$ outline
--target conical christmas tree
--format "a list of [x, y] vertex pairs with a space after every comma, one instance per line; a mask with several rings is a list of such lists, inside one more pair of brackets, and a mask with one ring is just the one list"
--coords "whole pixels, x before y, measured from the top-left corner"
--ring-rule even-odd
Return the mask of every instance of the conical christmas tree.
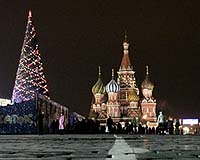
[[16, 77], [15, 83], [12, 96], [12, 102], [19, 103], [23, 101], [27, 101], [35, 98], [37, 93], [45, 96], [48, 97], [48, 95], [47, 82], [46, 82], [43, 69], [40, 55], [39, 51], [39, 47], [36, 38], [36, 32], [32, 22], [32, 16], [31, 11], [29, 11], [28, 18], [23, 46], [22, 45], [21, 55], [17, 72]]

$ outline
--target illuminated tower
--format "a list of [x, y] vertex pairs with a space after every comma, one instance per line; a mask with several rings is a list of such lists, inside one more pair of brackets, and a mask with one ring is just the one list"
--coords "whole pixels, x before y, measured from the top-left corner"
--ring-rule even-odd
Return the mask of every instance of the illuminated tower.
[[[99, 65], [99, 71], [98, 75], [99, 73], [98, 79], [94, 86], [92, 88], [92, 92], [94, 97], [94, 101], [91, 107], [90, 114], [91, 116], [92, 112], [96, 113], [98, 118], [105, 118], [107, 117], [106, 112], [105, 95], [106, 91], [105, 93], [105, 88], [103, 83], [101, 79], [101, 69]], [[96, 116], [95, 117], [96, 119]]]
[[[121, 105], [121, 110], [122, 116], [127, 117], [136, 117], [139, 109], [138, 104], [139, 96], [138, 98], [139, 92], [139, 91], [136, 85], [136, 80], [134, 74], [133, 67], [131, 64], [129, 56], [129, 44], [127, 39], [127, 35], [125, 35], [125, 39], [123, 43], [124, 52], [123, 55], [122, 62], [121, 60], [121, 65], [118, 72], [118, 77], [117, 81], [120, 87], [119, 97], [119, 101]], [[133, 102], [131, 106], [130, 103], [130, 102]], [[129, 97], [132, 97], [132, 99], [129, 99]]]
[[156, 101], [153, 97], [152, 94], [154, 87], [153, 83], [149, 80], [149, 75], [148, 66], [146, 66], [146, 75], [145, 79], [142, 83], [141, 86], [143, 97], [144, 97], [141, 102], [142, 114], [143, 119], [147, 121], [148, 122], [156, 122]]
[[112, 79], [106, 86], [106, 91], [108, 94], [107, 109], [107, 116], [111, 116], [113, 118], [117, 118], [121, 117], [120, 108], [120, 104], [118, 100], [118, 96], [120, 89], [119, 85], [118, 85], [114, 79], [114, 69], [112, 69]]
[[32, 22], [32, 16], [31, 11], [29, 11], [28, 18], [24, 40], [21, 51], [21, 55], [17, 72], [16, 77], [15, 83], [12, 96], [12, 102], [14, 102], [19, 103], [23, 101], [27, 101], [35, 98], [36, 94], [38, 93], [47, 97], [48, 97], [48, 92], [46, 79], [45, 78], [40, 55], [39, 48], [36, 38], [36, 32]]

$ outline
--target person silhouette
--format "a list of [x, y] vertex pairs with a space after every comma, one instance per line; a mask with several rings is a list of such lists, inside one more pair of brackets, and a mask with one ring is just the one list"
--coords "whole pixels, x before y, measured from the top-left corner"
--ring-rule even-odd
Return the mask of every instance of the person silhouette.
[[38, 116], [37, 115], [38, 125], [38, 134], [41, 135], [43, 134], [43, 124], [44, 112], [41, 111], [41, 109], [39, 109]]
[[157, 120], [159, 132], [160, 134], [164, 134], [164, 124], [165, 120], [164, 122], [164, 117], [162, 113], [163, 112], [159, 112], [159, 115]]
[[108, 117], [106, 124], [107, 122], [107, 125], [109, 133], [112, 133], [113, 131], [113, 121], [110, 115], [109, 118]]
[[59, 130], [60, 134], [64, 134], [64, 124], [65, 118], [62, 112], [61, 113], [59, 119]]

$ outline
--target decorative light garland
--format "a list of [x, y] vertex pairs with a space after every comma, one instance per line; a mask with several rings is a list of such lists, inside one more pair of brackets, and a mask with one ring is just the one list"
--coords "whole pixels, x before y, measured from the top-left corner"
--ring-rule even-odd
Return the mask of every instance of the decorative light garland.
[[39, 93], [47, 97], [48, 97], [47, 81], [46, 80], [44, 74], [44, 69], [43, 69], [39, 50], [39, 46], [37, 43], [36, 36], [36, 32], [31, 20], [29, 16], [25, 34], [24, 42], [21, 51], [21, 56], [19, 62], [19, 64], [16, 76], [15, 85], [13, 90], [12, 101], [18, 103], [22, 101], [27, 101], [32, 99], [35, 98], [36, 93]]

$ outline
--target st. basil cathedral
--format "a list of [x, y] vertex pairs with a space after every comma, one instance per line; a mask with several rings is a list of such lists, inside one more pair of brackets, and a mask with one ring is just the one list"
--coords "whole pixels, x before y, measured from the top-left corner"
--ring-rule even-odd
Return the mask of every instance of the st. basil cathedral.
[[95, 118], [104, 123], [107, 117], [111, 117], [114, 122], [133, 121], [138, 123], [141, 122], [147, 123], [151, 126], [156, 126], [156, 101], [153, 97], [152, 94], [154, 86], [152, 82], [149, 79], [149, 73], [148, 66], [146, 66], [146, 76], [144, 80], [141, 85], [142, 97], [141, 99], [139, 95], [140, 91], [136, 84], [135, 72], [131, 63], [129, 56], [129, 45], [126, 34], [123, 44], [123, 56], [120, 67], [118, 73], [117, 82], [115, 81], [114, 76], [114, 71], [112, 68], [112, 78], [110, 82], [105, 86], [101, 78], [101, 68], [99, 67], [98, 79], [94, 86], [92, 87], [93, 99], [91, 106], [89, 118]]

